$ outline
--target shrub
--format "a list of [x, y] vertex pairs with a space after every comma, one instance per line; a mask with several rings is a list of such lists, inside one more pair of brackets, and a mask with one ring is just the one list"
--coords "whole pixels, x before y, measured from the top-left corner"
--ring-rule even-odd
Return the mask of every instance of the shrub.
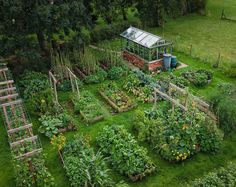
[[218, 91], [212, 94], [210, 98], [213, 105], [213, 109], [219, 118], [220, 124], [220, 128], [227, 134], [228, 134], [236, 130], [236, 114], [235, 116], [236, 110], [236, 88], [234, 85], [228, 84], [221, 84], [219, 85], [218, 86]]
[[191, 183], [190, 184], [189, 186], [197, 187], [202, 186], [214, 186], [218, 187], [231, 186], [235, 186], [236, 184], [236, 166], [235, 162], [229, 162], [226, 167], [222, 167], [219, 169], [215, 171], [209, 173], [203, 177], [195, 180]]

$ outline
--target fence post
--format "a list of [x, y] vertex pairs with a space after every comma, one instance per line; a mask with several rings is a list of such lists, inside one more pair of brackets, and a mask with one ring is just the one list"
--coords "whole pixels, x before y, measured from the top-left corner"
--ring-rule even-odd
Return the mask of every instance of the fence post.
[[192, 49], [193, 47], [191, 43], [190, 48], [190, 56], [192, 56]]
[[218, 57], [216, 63], [215, 68], [218, 68], [221, 60], [221, 53], [219, 51]]

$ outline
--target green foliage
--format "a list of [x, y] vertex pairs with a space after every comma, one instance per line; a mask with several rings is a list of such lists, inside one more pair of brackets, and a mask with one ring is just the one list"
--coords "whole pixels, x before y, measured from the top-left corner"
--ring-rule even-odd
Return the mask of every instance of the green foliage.
[[74, 120], [71, 116], [64, 112], [57, 115], [52, 116], [47, 114], [42, 116], [40, 116], [42, 117], [38, 120], [42, 123], [38, 130], [40, 130], [38, 131], [51, 139], [53, 136], [58, 134], [59, 133], [59, 129], [67, 127], [69, 125], [70, 125], [74, 124]]
[[101, 92], [106, 96], [117, 106], [121, 109], [129, 108], [133, 106], [133, 102], [125, 93], [121, 91], [115, 83], [116, 82], [110, 82], [112, 83], [107, 83], [102, 85], [100, 89]]
[[115, 67], [115, 66], [111, 68], [108, 72], [108, 78], [111, 80], [115, 80], [123, 76], [125, 73], [122, 67]]
[[41, 90], [37, 93], [34, 94], [30, 100], [32, 102], [35, 111], [41, 113], [39, 114], [44, 114], [49, 112], [50, 113], [54, 113], [55, 111], [54, 112], [55, 107], [54, 98], [53, 92], [51, 88], [48, 88], [44, 90]]
[[60, 82], [60, 84], [58, 84], [57, 89], [59, 91], [64, 91], [62, 92], [70, 91], [72, 89], [71, 86], [71, 81], [69, 80], [62, 80], [64, 81]]
[[167, 77], [161, 77], [160, 81], [166, 84], [167, 84], [171, 83], [176, 85], [177, 86], [181, 88], [185, 88], [189, 86], [190, 84], [189, 80], [185, 78], [182, 76], [176, 76], [172, 74]]
[[80, 51], [74, 50], [73, 53], [73, 61], [78, 65], [82, 72], [86, 74], [86, 75], [90, 75], [95, 73], [100, 70], [97, 62], [97, 59], [93, 52], [89, 48], [85, 48], [84, 51]]
[[207, 85], [211, 81], [213, 77], [213, 73], [209, 71], [202, 69], [198, 69], [200, 70], [190, 70], [185, 72], [181, 74], [183, 77], [187, 79], [197, 87], [203, 87]]
[[[36, 35], [40, 47], [44, 52], [46, 49], [46, 38], [50, 38], [51, 41], [54, 34], [59, 34], [63, 36], [68, 35], [73, 30], [75, 39], [77, 39], [79, 46], [84, 40], [82, 33], [83, 27], [88, 28], [91, 24], [91, 17], [90, 13], [91, 5], [91, 1], [83, 2], [85, 1], [79, 0], [61, 1], [57, 2], [51, 1], [41, 1], [43, 2], [33, 1], [29, 2], [25, 0], [21, 1], [16, 0], [10, 1], [1, 0], [0, 3], [1, 4], [0, 11], [0, 31], [3, 36], [10, 38], [14, 38], [31, 35]], [[77, 24], [82, 23], [84, 24]]]
[[108, 157], [109, 162], [113, 168], [117, 170], [121, 174], [128, 176], [135, 181], [141, 179], [147, 175], [155, 171], [155, 166], [147, 155], [147, 150], [139, 146], [137, 142], [131, 134], [127, 132], [125, 128], [121, 126], [112, 125], [112, 126], [105, 127], [98, 137], [97, 140], [98, 146], [100, 147], [101, 151], [104, 155]]
[[[16, 175], [16, 186], [21, 187], [25, 187], [25, 186], [29, 187], [40, 186], [50, 187], [55, 185], [54, 183], [54, 179], [50, 173], [49, 173], [47, 168], [45, 166], [45, 162], [43, 158], [39, 157], [34, 157], [36, 158], [28, 158], [22, 161], [23, 160], [15, 160], [14, 165], [15, 163]], [[31, 170], [30, 171], [30, 166], [33, 169]]]
[[72, 101], [74, 105], [74, 109], [76, 113], [82, 112], [85, 116], [88, 121], [89, 119], [89, 121], [101, 116], [103, 116], [103, 113], [101, 109], [101, 106], [91, 93], [87, 91], [85, 91], [81, 93], [80, 97], [79, 99], [77, 95], [72, 98]]
[[38, 120], [40, 120], [42, 124], [39, 128], [39, 132], [50, 138], [51, 138], [55, 135], [59, 133], [59, 128], [62, 128], [64, 126], [62, 121], [58, 118], [56, 118], [53, 116], [43, 115], [45, 116], [40, 116], [42, 117]]
[[150, 85], [142, 84], [142, 83], [135, 73], [131, 73], [127, 78], [125, 81], [124, 86], [123, 86], [125, 90], [126, 90], [130, 93], [134, 94], [138, 99], [140, 101], [145, 102], [149, 102], [153, 100], [153, 90]]
[[67, 176], [68, 176], [72, 186], [112, 186], [112, 181], [109, 175], [109, 171], [107, 168], [105, 160], [102, 156], [100, 152], [96, 153], [94, 153], [94, 151], [89, 145], [87, 141], [82, 138], [76, 138], [75, 140], [68, 142], [67, 142], [62, 151], [65, 165], [64, 165], [66, 172]]
[[20, 80], [18, 83], [20, 89], [23, 93], [24, 98], [27, 99], [34, 97], [34, 95], [41, 91], [46, 89], [49, 88], [49, 83], [47, 75], [43, 74], [39, 72], [29, 71], [25, 71], [23, 75], [20, 76]]
[[234, 85], [230, 84], [222, 84], [218, 85], [218, 91], [211, 94], [211, 101], [213, 105], [213, 108], [215, 112], [219, 118], [220, 124], [220, 128], [227, 134], [231, 133], [231, 132], [236, 130], [236, 114], [235, 116], [236, 110], [236, 88]]
[[235, 186], [236, 184], [236, 166], [235, 162], [231, 162], [227, 164], [227, 166], [221, 168], [207, 174], [204, 177], [194, 180], [189, 186], [197, 187], [200, 186], [224, 187], [225, 186]]
[[86, 76], [84, 81], [88, 84], [95, 83], [100, 83], [106, 79], [107, 75], [106, 71], [105, 71], [101, 69], [100, 68], [97, 72], [90, 75]]
[[139, 27], [138, 26], [141, 24], [137, 21], [122, 21], [114, 23], [107, 25], [105, 25], [97, 27], [96, 26], [94, 30], [92, 30], [91, 35], [91, 41], [93, 42], [97, 42], [105, 40], [108, 40], [116, 37], [122, 32], [127, 29], [130, 25]]
[[162, 26], [165, 22], [166, 21], [164, 17], [166, 14], [171, 16], [174, 18], [184, 15], [188, 13], [198, 12], [205, 11], [206, 4], [206, 0], [142, 0], [144, 1], [137, 0], [136, 6], [137, 10], [138, 8], [139, 16], [145, 26], [149, 26], [154, 27]]
[[223, 138], [222, 132], [218, 129], [215, 123], [209, 119], [202, 113], [196, 109], [193, 109], [189, 112], [184, 112], [177, 108], [173, 110], [168, 109], [161, 111], [147, 111], [145, 115], [141, 110], [136, 112], [134, 123], [134, 127], [138, 133], [138, 138], [143, 141], [146, 141], [152, 144], [157, 153], [158, 153], [165, 159], [172, 161], [182, 161], [188, 158], [193, 155], [199, 151], [207, 152], [213, 154], [217, 152], [220, 148]]

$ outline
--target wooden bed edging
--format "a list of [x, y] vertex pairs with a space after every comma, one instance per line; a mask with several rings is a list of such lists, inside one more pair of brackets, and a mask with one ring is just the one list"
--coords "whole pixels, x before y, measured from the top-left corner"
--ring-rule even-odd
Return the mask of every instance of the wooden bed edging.
[[123, 108], [118, 107], [114, 102], [101, 91], [99, 91], [99, 93], [110, 105], [115, 111], [119, 113], [128, 111], [136, 107], [138, 105], [133, 104], [133, 105], [129, 107]]
[[104, 119], [104, 116], [102, 115], [96, 117], [92, 119], [88, 119], [85, 114], [81, 111], [80, 110], [80, 114], [86, 122], [87, 123], [91, 124], [95, 123]]

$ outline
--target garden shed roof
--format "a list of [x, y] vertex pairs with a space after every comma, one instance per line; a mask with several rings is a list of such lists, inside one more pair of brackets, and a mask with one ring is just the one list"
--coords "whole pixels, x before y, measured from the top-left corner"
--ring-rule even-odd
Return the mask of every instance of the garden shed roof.
[[138, 44], [148, 48], [152, 48], [157, 47], [166, 43], [166, 42], [162, 37], [158, 36], [155, 35], [139, 29], [131, 26], [127, 30], [120, 34], [121, 36]]

